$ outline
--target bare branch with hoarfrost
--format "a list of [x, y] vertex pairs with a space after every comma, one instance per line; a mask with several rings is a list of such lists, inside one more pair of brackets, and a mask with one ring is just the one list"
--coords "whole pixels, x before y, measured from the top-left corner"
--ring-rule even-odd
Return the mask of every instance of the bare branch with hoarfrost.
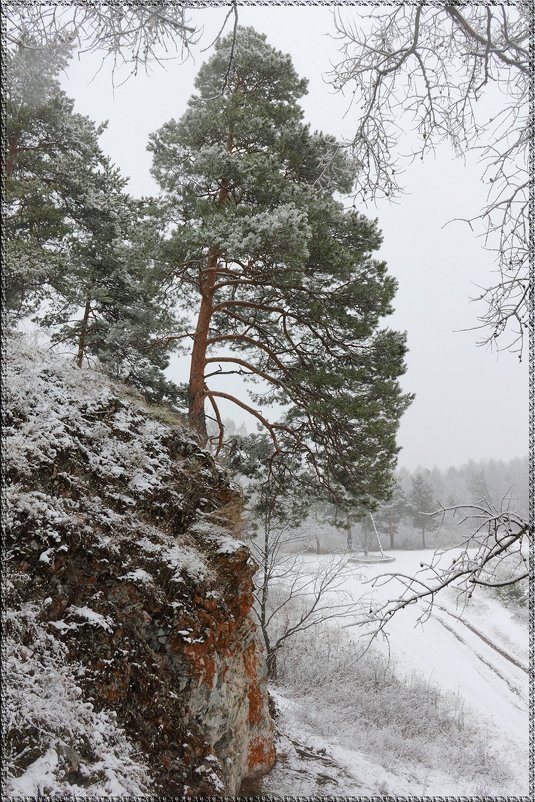
[[[526, 581], [529, 576], [529, 563], [526, 547], [533, 535], [528, 521], [508, 509], [507, 505], [498, 511], [488, 500], [479, 504], [442, 507], [431, 515], [447, 516], [448, 512], [461, 517], [460, 525], [470, 522], [473, 526], [473, 531], [459, 546], [434, 552], [429, 563], [420, 562], [420, 570], [413, 576], [394, 572], [382, 574], [369, 582], [373, 588], [392, 584], [395, 591], [392, 597], [376, 607], [370, 605], [365, 616], [347, 626], [368, 626], [366, 634], [372, 640], [379, 634], [387, 635], [386, 627], [393, 616], [410, 605], [424, 603], [416, 622], [423, 624], [432, 614], [437, 595], [449, 587], [457, 592], [457, 601], [467, 605], [477, 587], [502, 588]], [[445, 564], [444, 557], [452, 552], [456, 552], [449, 564]]]
[[135, 75], [141, 65], [146, 69], [151, 62], [161, 63], [172, 58], [186, 58], [192, 45], [198, 42], [199, 31], [189, 20], [184, 6], [169, 2], [116, 4], [75, 4], [53, 3], [48, 4], [12, 2], [4, 4], [3, 13], [6, 24], [5, 38], [8, 43], [16, 44], [29, 37], [32, 41], [32, 46], [49, 46], [60, 38], [75, 43], [79, 52], [104, 52], [103, 59], [112, 58], [115, 70], [121, 64], [131, 65], [131, 72]]
[[[356, 132], [350, 145], [360, 167], [357, 178], [358, 192], [365, 199], [397, 196], [403, 192], [401, 177], [404, 165], [433, 154], [438, 144], [449, 141], [457, 158], [472, 152], [481, 166], [483, 182], [489, 190], [482, 211], [464, 222], [480, 230], [485, 246], [496, 252], [497, 276], [477, 299], [487, 305], [479, 320], [485, 333], [481, 342], [495, 344], [522, 355], [528, 320], [529, 268], [528, 207], [529, 203], [528, 154], [532, 123], [529, 116], [529, 55], [528, 48], [530, 3], [522, 1], [506, 5], [400, 5], [386, 11], [378, 9], [356, 21], [344, 9], [335, 13], [336, 35], [340, 42], [341, 58], [330, 75], [333, 84], [339, 91], [352, 90], [352, 107], [358, 108]], [[402, 120], [406, 120], [411, 134], [405, 143]], [[405, 145], [411, 151], [403, 155]]]
[[[271, 676], [276, 679], [278, 653], [288, 640], [298, 634], [332, 619], [341, 619], [362, 612], [362, 602], [353, 602], [343, 587], [349, 577], [354, 575], [354, 568], [348, 562], [347, 556], [335, 557], [319, 565], [311, 566], [303, 558], [305, 536], [294, 533], [292, 522], [279, 519], [269, 504], [263, 513], [262, 530], [258, 538], [251, 542], [250, 549], [260, 566], [255, 579], [255, 612], [266, 648], [268, 669]], [[273, 504], [282, 503], [280, 497], [274, 496]], [[299, 553], [290, 553], [297, 545]]]

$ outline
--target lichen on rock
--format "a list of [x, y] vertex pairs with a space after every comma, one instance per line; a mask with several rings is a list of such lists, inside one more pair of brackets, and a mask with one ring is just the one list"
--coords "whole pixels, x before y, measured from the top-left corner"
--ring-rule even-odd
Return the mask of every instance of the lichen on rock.
[[[84, 703], [108, 719], [138, 758], [145, 780], [122, 781], [122, 792], [182, 796], [237, 794], [243, 778], [267, 772], [274, 762], [273, 729], [268, 709], [264, 659], [251, 616], [254, 564], [246, 546], [237, 539], [240, 499], [220, 469], [181, 424], [170, 426], [150, 416], [150, 409], [120, 393], [99, 373], [79, 370], [18, 337], [9, 358], [6, 413], [7, 543], [12, 595], [11, 628], [17, 644], [17, 624], [29, 604], [33, 610], [34, 636], [61, 649]], [[44, 737], [29, 713], [22, 736], [28, 743], [26, 752], [8, 726], [6, 744], [12, 739], [11, 788], [17, 794], [34, 765], [52, 751], [58, 759], [49, 772], [57, 786], [110, 794], [112, 786], [88, 748], [80, 754], [61, 726]], [[25, 688], [17, 686], [10, 701], [16, 723], [17, 697]], [[69, 762], [77, 768], [70, 775], [56, 768]]]

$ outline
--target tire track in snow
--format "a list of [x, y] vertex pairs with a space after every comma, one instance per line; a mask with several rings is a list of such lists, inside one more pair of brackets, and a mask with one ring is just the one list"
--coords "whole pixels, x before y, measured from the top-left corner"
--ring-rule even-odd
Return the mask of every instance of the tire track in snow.
[[[432, 617], [438, 622], [455, 637], [458, 641], [469, 649], [480, 661], [503, 681], [511, 692], [522, 702], [524, 702], [523, 696], [515, 686], [490, 662], [473, 649], [467, 641], [451, 626], [440, 617], [435, 614]], [[515, 704], [516, 708], [523, 711], [524, 709]], [[498, 653], [502, 654], [501, 650], [495, 649]], [[489, 643], [490, 648], [494, 648], [493, 644]], [[464, 624], [466, 623], [460, 619], [459, 620]], [[454, 614], [452, 617], [457, 618]], [[485, 638], [482, 639], [487, 642]]]
[[498, 646], [472, 625], [459, 616], [451, 612], [441, 605], [436, 604], [435, 607], [461, 623], [468, 629], [481, 639], [483, 642], [495, 651], [529, 676], [529, 670], [515, 658]]

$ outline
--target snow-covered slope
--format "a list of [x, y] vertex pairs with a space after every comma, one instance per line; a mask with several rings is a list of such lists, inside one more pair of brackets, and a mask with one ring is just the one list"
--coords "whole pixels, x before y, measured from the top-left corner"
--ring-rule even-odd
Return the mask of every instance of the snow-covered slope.
[[208, 454], [199, 448], [181, 424], [166, 409], [149, 407], [96, 372], [80, 370], [22, 338], [13, 338], [8, 356], [6, 412], [7, 544], [8, 585], [6, 698], [7, 714], [4, 742], [8, 757], [8, 795], [138, 795], [144, 792], [181, 795], [236, 793], [243, 777], [264, 772], [273, 762], [272, 726], [268, 715], [264, 665], [251, 618], [253, 565], [247, 548], [236, 538], [242, 502]]
[[[276, 768], [250, 791], [271, 795], [297, 794], [309, 797], [325, 795], [492, 796], [524, 796], [528, 794], [528, 630], [499, 599], [481, 590], [467, 607], [458, 606], [455, 592], [443, 592], [436, 600], [432, 614], [423, 626], [416, 622], [422, 609], [414, 605], [396, 614], [388, 625], [388, 641], [376, 640], [364, 658], [356, 660], [367, 642], [361, 638], [362, 630], [346, 620], [303, 634], [280, 661], [282, 678], [275, 688], [279, 757]], [[395, 551], [395, 563], [356, 565], [353, 577], [346, 580], [345, 589], [354, 600], [374, 598], [376, 602], [396, 597], [398, 590], [393, 582], [372, 586], [371, 580], [388, 571], [413, 576], [431, 556], [431, 551]], [[311, 572], [330, 557], [307, 555]]]
[[[519, 767], [519, 776], [526, 775], [527, 767], [529, 678], [528, 673], [528, 634], [526, 626], [520, 623], [498, 598], [492, 597], [482, 588], [467, 605], [455, 590], [447, 588], [437, 597], [430, 616], [423, 625], [417, 621], [423, 610], [421, 605], [412, 605], [395, 616], [388, 626], [388, 646], [401, 672], [407, 675], [416, 670], [445, 690], [458, 694], [491, 729], [494, 746], [511, 765]], [[376, 564], [357, 567], [363, 579], [356, 578], [348, 583], [348, 591], [355, 597], [370, 594], [376, 601], [396, 598], [396, 580], [387, 583], [377, 582], [371, 588], [371, 579], [385, 573], [384, 565]], [[390, 572], [413, 576], [430, 558], [430, 551], [396, 552], [396, 562], [388, 566]], [[449, 550], [443, 558], [450, 561], [457, 553]]]

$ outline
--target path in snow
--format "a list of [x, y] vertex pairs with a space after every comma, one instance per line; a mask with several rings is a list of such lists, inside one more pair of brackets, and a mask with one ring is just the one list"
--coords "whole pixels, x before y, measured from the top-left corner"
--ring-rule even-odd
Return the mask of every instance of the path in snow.
[[[445, 589], [440, 595], [428, 620], [422, 625], [417, 621], [424, 608], [423, 603], [412, 605], [394, 615], [387, 628], [390, 651], [400, 670], [407, 675], [417, 671], [443, 689], [458, 693], [482, 718], [490, 718], [495, 725], [500, 741], [512, 756], [526, 753], [528, 738], [528, 629], [519, 623], [501, 601], [482, 590], [465, 607], [453, 590]], [[346, 582], [346, 588], [355, 599], [369, 594], [376, 603], [396, 596], [395, 581], [372, 587], [370, 580], [387, 572], [383, 565], [357, 565], [357, 571], [364, 580], [356, 576]], [[388, 565], [388, 573], [398, 572], [413, 576], [421, 564], [430, 562], [433, 551], [420, 551], [396, 552], [396, 562]], [[358, 639], [358, 628], [351, 631]], [[451, 551], [446, 559], [451, 560]]]

